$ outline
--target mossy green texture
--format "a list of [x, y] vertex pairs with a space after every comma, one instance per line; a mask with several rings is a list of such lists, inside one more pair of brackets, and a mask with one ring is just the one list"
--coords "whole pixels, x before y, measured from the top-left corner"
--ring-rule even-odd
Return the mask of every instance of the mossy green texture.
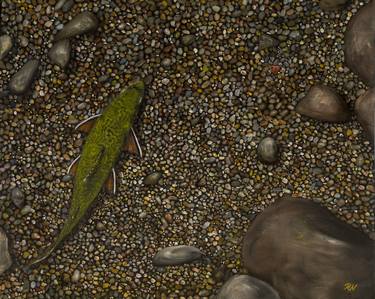
[[72, 231], [76, 227], [98, 195], [110, 174], [113, 167], [122, 149], [125, 138], [131, 128], [134, 118], [137, 113], [144, 90], [144, 84], [141, 80], [132, 84], [117, 97], [116, 97], [97, 120], [94, 126], [87, 137], [79, 160], [75, 177], [72, 203], [70, 208], [68, 217], [60, 233], [52, 244], [48, 247], [46, 251], [28, 265], [34, 265], [45, 259]]

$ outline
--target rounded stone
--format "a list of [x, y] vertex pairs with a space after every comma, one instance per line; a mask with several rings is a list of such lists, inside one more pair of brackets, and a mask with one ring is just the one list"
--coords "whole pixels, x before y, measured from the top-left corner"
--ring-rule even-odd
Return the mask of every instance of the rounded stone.
[[69, 40], [68, 39], [64, 39], [56, 42], [50, 50], [49, 49], [48, 56], [52, 63], [53, 63], [60, 66], [61, 68], [65, 68], [67, 65], [70, 59], [71, 48], [71, 44]]
[[77, 15], [69, 22], [65, 25], [61, 31], [57, 33], [54, 40], [56, 41], [64, 39], [68, 39], [81, 34], [88, 33], [94, 31], [98, 28], [99, 22], [96, 16], [92, 12], [86, 11]]
[[14, 187], [10, 192], [10, 196], [12, 201], [17, 208], [22, 208], [24, 205], [24, 194], [22, 190], [18, 187]]
[[39, 61], [34, 59], [29, 61], [18, 71], [18, 72], [14, 74], [9, 83], [9, 88], [12, 93], [17, 95], [21, 95], [27, 92], [29, 89], [37, 72], [39, 65]]
[[344, 45], [345, 57], [345, 61], [349, 68], [355, 73], [370, 87], [375, 87], [375, 16], [375, 1], [370, 1], [368, 4], [364, 5], [350, 21], [345, 34]]
[[8, 247], [8, 239], [6, 234], [2, 228], [0, 226], [0, 275], [4, 272], [11, 266], [12, 262]]
[[156, 185], [159, 181], [161, 179], [162, 175], [160, 172], [155, 172], [153, 173], [152, 173], [146, 176], [144, 180], [144, 184], [147, 185]]
[[321, 0], [319, 3], [321, 9], [326, 10], [334, 10], [342, 8], [346, 6], [348, 2], [348, 0]]
[[152, 263], [156, 266], [168, 266], [179, 265], [192, 262], [196, 260], [201, 258], [203, 255], [201, 251], [195, 247], [183, 245], [167, 247], [158, 252], [155, 256]]
[[305, 97], [299, 102], [296, 108], [296, 112], [302, 115], [318, 120], [330, 122], [341, 122], [348, 121], [351, 115], [347, 105], [343, 100], [334, 90], [327, 86], [319, 84], [312, 87]]
[[280, 299], [280, 298], [276, 291], [267, 283], [253, 277], [246, 275], [235, 275], [228, 280], [222, 287], [218, 295], [217, 299]]
[[3, 35], [1, 36], [0, 37], [0, 60], [1, 60], [6, 57], [9, 52], [11, 49], [13, 45], [13, 43], [11, 37], [8, 35]]
[[328, 299], [349, 298], [347, 292], [354, 289], [357, 297], [363, 299], [371, 299], [375, 289], [372, 279], [375, 244], [362, 232], [339, 220], [328, 210], [311, 200], [299, 198], [282, 198], [259, 214], [251, 224], [245, 236], [242, 250], [243, 264], [250, 274], [271, 284], [283, 299], [302, 298], [324, 298]]
[[373, 146], [374, 144], [375, 140], [375, 88], [372, 88], [365, 93], [356, 100], [355, 105], [355, 112], [358, 119], [367, 137], [370, 141]]
[[269, 137], [265, 137], [259, 144], [257, 150], [259, 159], [263, 162], [268, 163], [275, 163], [278, 159], [278, 147], [276, 142], [273, 138]]

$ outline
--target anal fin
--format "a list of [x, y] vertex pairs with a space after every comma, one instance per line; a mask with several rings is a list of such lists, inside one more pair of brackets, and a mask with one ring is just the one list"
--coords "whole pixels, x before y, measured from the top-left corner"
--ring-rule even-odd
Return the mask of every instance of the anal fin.
[[84, 120], [78, 124], [76, 125], [75, 130], [77, 130], [84, 133], [88, 133], [91, 130], [95, 123], [97, 118], [101, 116], [101, 114], [97, 114], [99, 115], [94, 115]]
[[117, 189], [116, 182], [116, 174], [114, 169], [112, 167], [112, 170], [105, 183], [104, 188], [107, 193], [115, 195], [116, 193], [116, 187]]
[[141, 147], [137, 137], [132, 127], [130, 130], [130, 131], [125, 140], [123, 150], [131, 154], [138, 155], [141, 159], [143, 156], [143, 155]]
[[75, 176], [77, 170], [78, 162], [80, 158], [80, 154], [78, 157], [74, 159], [68, 168], [67, 173], [72, 176]]

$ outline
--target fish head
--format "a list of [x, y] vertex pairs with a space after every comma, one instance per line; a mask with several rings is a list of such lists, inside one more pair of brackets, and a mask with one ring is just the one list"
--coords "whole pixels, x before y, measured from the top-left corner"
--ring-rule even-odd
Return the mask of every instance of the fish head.
[[145, 86], [143, 81], [134, 81], [130, 83], [127, 89], [122, 92], [134, 95], [132, 96], [127, 98], [128, 105], [134, 106], [134, 108], [137, 108], [138, 105], [141, 104], [143, 98], [145, 87]]

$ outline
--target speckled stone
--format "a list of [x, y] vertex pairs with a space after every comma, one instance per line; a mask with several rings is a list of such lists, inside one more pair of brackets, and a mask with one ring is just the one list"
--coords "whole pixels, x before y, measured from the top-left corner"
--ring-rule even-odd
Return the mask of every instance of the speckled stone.
[[258, 156], [261, 161], [265, 163], [273, 163], [277, 162], [279, 156], [277, 143], [276, 142], [272, 137], [267, 137], [263, 139], [262, 139], [258, 146]]
[[99, 22], [96, 16], [92, 12], [86, 11], [75, 16], [70, 22], [65, 25], [61, 31], [57, 33], [54, 40], [56, 41], [64, 39], [68, 39], [73, 37], [79, 35], [87, 33], [94, 31], [98, 28]]
[[69, 40], [68, 39], [64, 39], [56, 42], [50, 50], [49, 49], [48, 56], [52, 63], [59, 65], [61, 68], [65, 68], [69, 62], [71, 50], [71, 44]]
[[37, 72], [39, 65], [39, 61], [37, 60], [30, 60], [15, 74], [14, 74], [9, 83], [9, 88], [11, 92], [17, 95], [21, 95], [29, 91], [29, 90]]
[[277, 201], [256, 217], [245, 235], [242, 253], [244, 266], [250, 274], [271, 284], [284, 299], [304, 298], [308, 299], [321, 298], [333, 299], [342, 298], [352, 298], [353, 288], [358, 298], [371, 299], [375, 290], [372, 278], [374, 259], [374, 243], [362, 232], [336, 218], [331, 212], [312, 201], [300, 198], [284, 198]]
[[9, 52], [11, 49], [13, 45], [13, 43], [11, 37], [8, 35], [3, 35], [1, 36], [0, 37], [0, 60], [1, 60], [6, 57]]
[[350, 120], [350, 112], [345, 102], [334, 90], [327, 86], [319, 84], [312, 87], [304, 98], [297, 104], [296, 110], [299, 114], [315, 119], [323, 121], [332, 122], [342, 122]]
[[0, 226], [0, 275], [4, 272], [11, 266], [12, 262], [8, 247], [8, 239], [3, 229]]
[[361, 78], [368, 86], [373, 87], [375, 86], [375, 20], [375, 1], [370, 1], [368, 4], [364, 5], [350, 21], [345, 34], [344, 48], [345, 50], [345, 61], [349, 68]]
[[155, 256], [152, 263], [156, 266], [168, 266], [179, 265], [192, 262], [201, 258], [203, 254], [198, 248], [192, 246], [181, 245], [177, 246], [167, 247], [159, 251]]

